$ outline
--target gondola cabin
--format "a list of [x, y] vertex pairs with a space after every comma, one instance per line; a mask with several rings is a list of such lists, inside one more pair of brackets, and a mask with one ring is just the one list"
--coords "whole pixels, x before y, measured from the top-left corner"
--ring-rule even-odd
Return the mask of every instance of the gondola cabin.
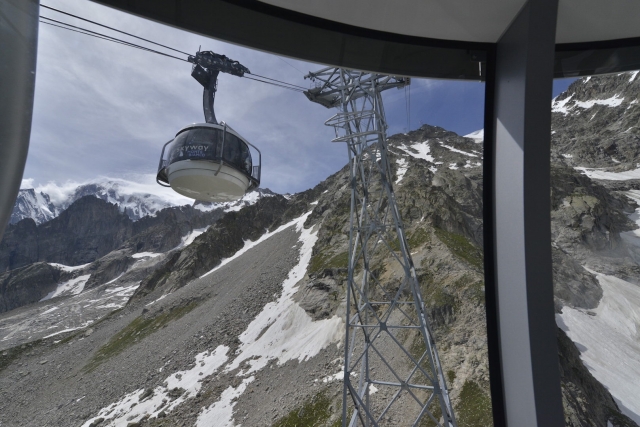
[[[219, 124], [209, 123], [193, 124], [184, 128], [177, 133], [175, 138], [164, 145], [161, 156], [157, 174], [157, 183], [171, 188], [180, 194], [200, 201], [215, 202], [226, 202], [239, 199], [247, 192], [259, 186], [261, 166], [261, 152], [226, 124], [223, 122]], [[252, 151], [257, 154], [257, 159], [252, 158]]]

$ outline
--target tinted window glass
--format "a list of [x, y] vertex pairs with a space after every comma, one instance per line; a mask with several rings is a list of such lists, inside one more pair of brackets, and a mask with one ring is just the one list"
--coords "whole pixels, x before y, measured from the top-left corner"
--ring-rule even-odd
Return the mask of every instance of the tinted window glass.
[[237, 137], [231, 134], [227, 133], [224, 145], [224, 153], [223, 157], [225, 161], [234, 165], [239, 165], [239, 151], [240, 143]]
[[222, 131], [218, 129], [204, 128], [197, 128], [183, 132], [177, 136], [171, 145], [169, 163], [182, 160], [217, 160], [219, 157], [219, 148], [222, 138]]
[[224, 160], [249, 174], [251, 173], [251, 158], [248, 146], [239, 138], [227, 132], [224, 149]]
[[184, 144], [188, 135], [188, 131], [185, 131], [176, 136], [173, 142], [169, 145], [167, 150], [168, 152], [168, 159], [170, 164], [176, 161], [181, 160], [178, 155], [182, 153], [180, 149]]
[[181, 148], [182, 156], [189, 159], [198, 160], [212, 160], [217, 158], [217, 154], [221, 131], [214, 129], [208, 129], [200, 128], [198, 129], [191, 129], [185, 144]]
[[252, 164], [251, 155], [248, 147], [245, 143], [241, 141], [240, 148], [240, 167], [245, 170], [249, 174], [251, 174]]
[[183, 160], [219, 160], [221, 151], [223, 151], [222, 157], [225, 162], [251, 175], [252, 161], [250, 151], [246, 143], [231, 133], [227, 133], [224, 139], [224, 148], [222, 148], [223, 144], [223, 131], [220, 129], [206, 128], [195, 128], [180, 133], [168, 147], [169, 157], [169, 164]]

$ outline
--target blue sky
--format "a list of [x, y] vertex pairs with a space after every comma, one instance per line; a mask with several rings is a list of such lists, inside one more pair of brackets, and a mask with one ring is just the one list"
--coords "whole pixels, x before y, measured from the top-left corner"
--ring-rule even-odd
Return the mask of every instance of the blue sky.
[[[35, 103], [30, 151], [24, 176], [37, 186], [52, 181], [59, 183], [89, 181], [99, 176], [118, 177], [155, 173], [162, 145], [187, 124], [203, 121], [201, 86], [190, 77], [191, 64], [45, 25], [40, 25]], [[263, 151], [263, 186], [280, 193], [301, 191], [313, 186], [346, 164], [346, 147], [329, 142], [334, 132], [323, 124], [334, 112], [309, 102], [302, 94], [221, 73], [216, 101], [216, 114]], [[240, 61], [254, 73], [309, 87], [302, 76], [323, 66], [240, 47], [138, 18], [85, 0], [46, 0], [43, 4], [64, 10], [173, 47], [186, 52], [195, 52], [201, 46]], [[384, 95], [390, 135], [427, 124], [436, 125], [464, 135], [483, 127], [484, 83], [414, 79], [409, 90], [390, 90]], [[109, 32], [42, 8], [41, 15], [102, 32]], [[410, 98], [410, 115], [407, 115], [406, 100]], [[566, 89], [565, 81], [558, 84]]]

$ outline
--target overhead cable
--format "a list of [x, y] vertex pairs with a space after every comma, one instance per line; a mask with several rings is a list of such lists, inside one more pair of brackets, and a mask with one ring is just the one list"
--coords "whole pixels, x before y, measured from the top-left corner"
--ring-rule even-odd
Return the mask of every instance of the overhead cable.
[[286, 89], [298, 92], [304, 92], [304, 90], [298, 88], [282, 85], [280, 84], [267, 81], [258, 79], [251, 77], [247, 74], [245, 74], [244, 78], [272, 85]]
[[[110, 36], [90, 30], [46, 17], [42, 16], [40, 22], [71, 31], [72, 31], [102, 39], [125, 45], [143, 50], [183, 61], [188, 62], [187, 60], [152, 49]], [[53, 22], [59, 25], [53, 24], [47, 21]], [[43, 22], [42, 19], [48, 20]]]
[[82, 31], [70, 28], [40, 19], [39, 22], [45, 24], [56, 27], [64, 29], [82, 34], [90, 36], [109, 41], [113, 41], [117, 43], [125, 45], [129, 45], [129, 43], [118, 41], [105, 37], [92, 34]]
[[52, 10], [59, 13], [79, 19], [83, 21], [87, 22], [124, 34], [153, 44], [159, 46], [163, 47], [170, 50], [184, 54], [188, 56], [189, 53], [184, 52], [150, 40], [131, 34], [97, 22], [84, 18], [78, 16], [58, 9], [41, 4], [40, 6], [47, 9]]
[[[185, 59], [139, 45], [134, 43], [101, 33], [57, 20], [43, 16], [40, 16], [40, 22], [45, 24], [112, 42], [128, 46], [182, 61], [189, 62]], [[251, 73], [246, 73], [243, 77], [256, 81], [299, 92], [303, 92], [307, 90], [306, 88], [279, 80]], [[189, 56], [189, 54], [149, 40], [116, 29], [57, 9], [42, 5], [42, 7], [88, 22], [124, 34], [131, 36], [136, 38]]]
[[279, 59], [285, 63], [298, 71], [298, 72], [303, 73], [303, 71], [302, 71], [290, 63], [279, 56], [275, 56]]
[[297, 88], [303, 91], [305, 91], [308, 89], [307, 88], [293, 84], [285, 82], [275, 79], [259, 75], [251, 73], [247, 73], [252, 75], [254, 75], [253, 76], [269, 80], [283, 84]]

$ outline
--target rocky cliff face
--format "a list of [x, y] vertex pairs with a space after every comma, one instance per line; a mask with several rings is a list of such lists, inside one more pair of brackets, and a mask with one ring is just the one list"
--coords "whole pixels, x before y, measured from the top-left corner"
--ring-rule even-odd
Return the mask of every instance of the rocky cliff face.
[[61, 270], [42, 262], [37, 262], [24, 267], [6, 272], [0, 275], [0, 313], [11, 310], [26, 304], [34, 303], [39, 301], [56, 288], [61, 276]]
[[[161, 253], [179, 247], [188, 236], [196, 230], [203, 230], [224, 214], [220, 209], [203, 211], [187, 206], [166, 209], [138, 221], [134, 222], [115, 205], [92, 196], [84, 196], [57, 217], [40, 225], [30, 218], [8, 226], [0, 246], [0, 271], [4, 271], [12, 277], [11, 286], [21, 292], [2, 295], [12, 301], [0, 306], [0, 312], [38, 301], [49, 292], [49, 287], [56, 283], [46, 280], [42, 280], [42, 290], [36, 289], [41, 278], [40, 269], [28, 269], [18, 277], [11, 276], [15, 271], [35, 264], [56, 263], [66, 266], [80, 266], [93, 263], [86, 271], [91, 275], [85, 286], [89, 289], [112, 279], [124, 272], [137, 261], [131, 256], [138, 253]], [[62, 279], [56, 275], [56, 280], [59, 284]]]
[[589, 77], [578, 80], [554, 100], [552, 107], [552, 158], [557, 161], [562, 161], [571, 166], [595, 168], [604, 167], [616, 167], [622, 170], [634, 169], [640, 152], [640, 130], [637, 123], [640, 118], [639, 96], [640, 92], [640, 79], [637, 72], [606, 76]]
[[132, 234], [132, 223], [128, 218], [120, 213], [117, 207], [94, 197], [86, 197], [79, 200], [55, 219], [38, 226], [30, 219], [23, 220], [17, 224], [9, 226], [0, 245], [0, 270], [4, 271], [17, 268], [38, 261], [56, 262], [67, 265], [78, 265], [90, 262], [118, 247]]
[[205, 227], [223, 215], [218, 209], [204, 212], [189, 206], [170, 208], [159, 212], [156, 216], [144, 218], [134, 223], [115, 205], [92, 196], [85, 196], [74, 203], [60, 215], [52, 220], [38, 226], [29, 218], [8, 226], [0, 246], [0, 271], [11, 270], [37, 261], [54, 262], [71, 266], [89, 263], [124, 245], [134, 252], [164, 252], [179, 245], [183, 237], [192, 230]]

